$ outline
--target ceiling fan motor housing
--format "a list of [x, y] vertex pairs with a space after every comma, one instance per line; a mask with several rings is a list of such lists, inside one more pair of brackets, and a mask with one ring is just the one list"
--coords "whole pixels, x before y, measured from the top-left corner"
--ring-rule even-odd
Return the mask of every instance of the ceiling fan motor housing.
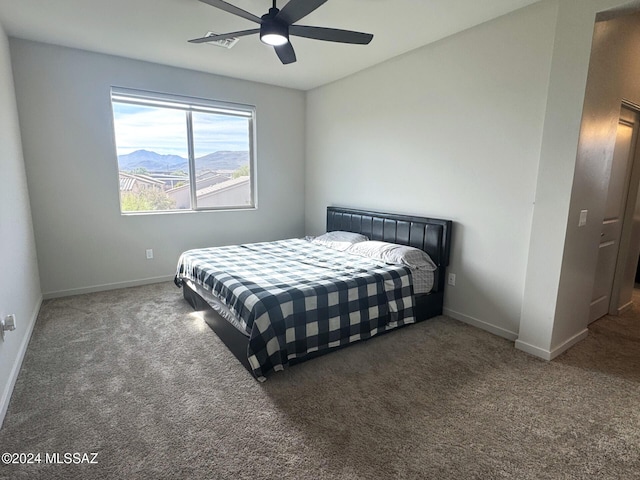
[[289, 26], [285, 23], [275, 18], [280, 9], [274, 8], [270, 8], [269, 12], [261, 17], [260, 34], [260, 38], [263, 43], [274, 46], [282, 45], [289, 42]]

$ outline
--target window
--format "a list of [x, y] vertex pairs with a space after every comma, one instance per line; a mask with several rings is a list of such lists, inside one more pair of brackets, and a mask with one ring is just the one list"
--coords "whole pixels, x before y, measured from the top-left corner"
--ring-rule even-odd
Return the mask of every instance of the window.
[[254, 137], [255, 107], [184, 97], [112, 88], [111, 96], [119, 175], [120, 208], [122, 213], [250, 208], [255, 208]]

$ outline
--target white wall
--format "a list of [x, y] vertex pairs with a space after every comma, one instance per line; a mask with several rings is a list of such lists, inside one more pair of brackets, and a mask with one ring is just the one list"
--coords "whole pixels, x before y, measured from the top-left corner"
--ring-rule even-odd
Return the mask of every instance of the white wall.
[[453, 219], [455, 223], [450, 271], [457, 273], [457, 285], [446, 289], [445, 310], [450, 315], [514, 340], [518, 333], [551, 62], [557, 6], [554, 2], [542, 2], [414, 51], [327, 86], [309, 92], [307, 106], [307, 141], [306, 196], [307, 234], [323, 231], [326, 206], [333, 204]]
[[[29, 186], [42, 289], [46, 297], [166, 279], [173, 274], [179, 253], [190, 248], [273, 239], [304, 234], [304, 143], [305, 97], [303, 92], [142, 62], [15, 39], [10, 40], [27, 175]], [[255, 105], [257, 109], [257, 179], [258, 211], [241, 211], [120, 216], [118, 199], [118, 178], [109, 91], [112, 85]], [[154, 248], [154, 258], [151, 262], [145, 258], [145, 248]]]
[[8, 314], [16, 314], [17, 330], [8, 333], [4, 342], [0, 341], [0, 427], [4, 418], [10, 397], [41, 301], [41, 296], [27, 185], [25, 174], [15, 98], [8, 40], [4, 30], [0, 24], [0, 161], [2, 176], [2, 186], [0, 190], [0, 263], [2, 270], [0, 277], [0, 318], [4, 318]]

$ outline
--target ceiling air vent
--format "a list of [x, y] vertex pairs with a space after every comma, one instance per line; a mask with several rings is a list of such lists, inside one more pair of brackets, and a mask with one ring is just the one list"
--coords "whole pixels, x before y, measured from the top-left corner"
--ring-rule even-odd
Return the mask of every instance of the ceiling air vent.
[[[230, 49], [239, 41], [239, 38], [235, 37], [207, 42], [204, 43]], [[217, 33], [213, 32], [207, 32], [206, 37], [217, 35]]]

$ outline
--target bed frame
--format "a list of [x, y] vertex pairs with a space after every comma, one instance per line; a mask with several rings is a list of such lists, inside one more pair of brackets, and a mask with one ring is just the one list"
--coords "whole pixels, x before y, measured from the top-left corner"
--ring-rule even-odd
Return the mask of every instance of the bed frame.
[[[372, 240], [379, 240], [417, 247], [427, 252], [438, 268], [435, 273], [433, 290], [428, 294], [415, 296], [416, 308], [415, 313], [417, 321], [422, 321], [442, 314], [446, 271], [449, 261], [451, 243], [452, 221], [446, 220], [337, 207], [327, 207], [327, 231], [340, 230], [364, 234]], [[184, 281], [183, 288], [183, 297], [197, 311], [201, 311], [206, 322], [244, 366], [251, 372], [251, 368], [247, 358], [248, 338], [222, 317], [195, 291]], [[292, 365], [335, 350], [331, 349], [310, 354], [300, 359], [293, 359], [288, 363]]]

